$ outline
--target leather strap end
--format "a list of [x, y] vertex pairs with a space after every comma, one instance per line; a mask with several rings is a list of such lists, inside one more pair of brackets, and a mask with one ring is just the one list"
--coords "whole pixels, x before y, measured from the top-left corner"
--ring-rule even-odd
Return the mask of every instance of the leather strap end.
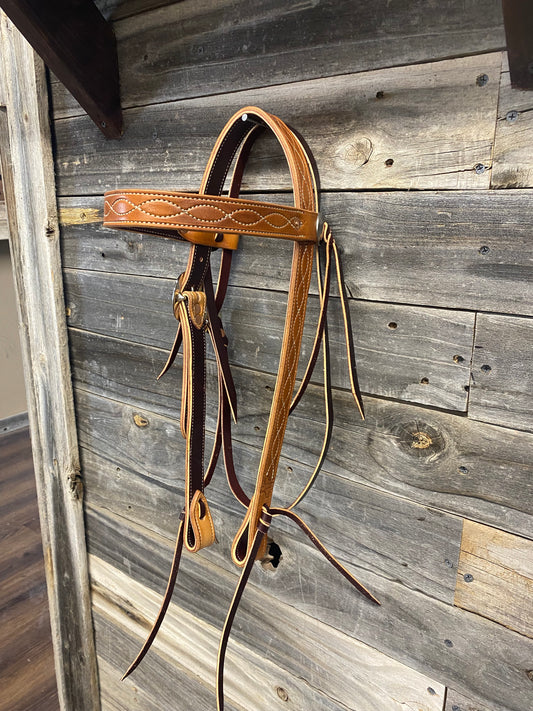
[[192, 541], [189, 540], [189, 535], [185, 536], [185, 545], [190, 552], [196, 552], [213, 544], [216, 540], [214, 525], [206, 498], [202, 491], [197, 490], [193, 496], [186, 519], [186, 527], [193, 532]]

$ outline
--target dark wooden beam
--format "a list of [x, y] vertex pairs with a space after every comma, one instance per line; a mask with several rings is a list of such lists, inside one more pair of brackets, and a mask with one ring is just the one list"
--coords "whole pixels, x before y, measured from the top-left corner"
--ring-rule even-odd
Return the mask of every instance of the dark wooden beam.
[[120, 104], [118, 62], [115, 37], [111, 26], [102, 16], [92, 0], [0, 0], [0, 6], [49, 67], [72, 94], [107, 138], [119, 138], [122, 132], [122, 114]]
[[503, 11], [508, 53], [511, 83], [514, 88], [533, 90], [533, 2], [529, 0], [503, 0]]

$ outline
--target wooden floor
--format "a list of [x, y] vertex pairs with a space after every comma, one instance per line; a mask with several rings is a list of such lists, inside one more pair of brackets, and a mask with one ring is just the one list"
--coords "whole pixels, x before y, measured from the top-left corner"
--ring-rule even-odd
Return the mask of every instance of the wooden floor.
[[29, 432], [27, 428], [0, 435], [0, 696], [0, 711], [57, 711], [59, 707], [54, 667], [41, 538]]

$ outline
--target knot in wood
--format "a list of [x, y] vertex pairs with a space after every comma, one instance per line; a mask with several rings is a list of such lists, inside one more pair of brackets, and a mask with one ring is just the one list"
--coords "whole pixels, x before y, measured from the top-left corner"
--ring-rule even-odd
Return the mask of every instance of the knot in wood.
[[429, 463], [442, 455], [445, 451], [447, 446], [445, 436], [439, 431], [428, 423], [420, 420], [398, 423], [394, 428], [394, 433], [397, 438], [401, 449], [410, 457], [414, 457]]
[[425, 432], [418, 431], [412, 433], [413, 438], [412, 447], [418, 449], [426, 449], [432, 444], [432, 440], [430, 436]]
[[149, 422], [147, 418], [140, 414], [137, 413], [133, 415], [133, 418], [135, 425], [142, 428], [148, 426]]
[[371, 140], [366, 137], [357, 137], [357, 138], [345, 145], [342, 154], [345, 161], [349, 162], [352, 166], [361, 167], [365, 165], [369, 160], [373, 152], [373, 145]]

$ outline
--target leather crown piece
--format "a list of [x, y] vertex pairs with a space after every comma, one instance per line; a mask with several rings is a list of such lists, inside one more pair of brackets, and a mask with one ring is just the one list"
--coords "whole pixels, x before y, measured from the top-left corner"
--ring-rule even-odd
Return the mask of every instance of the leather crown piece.
[[[182, 510], [172, 566], [161, 608], [145, 643], [124, 677], [135, 669], [149, 650], [168, 608], [178, 572], [183, 546], [194, 553], [216, 541], [214, 527], [205, 493], [222, 450], [229, 487], [246, 512], [231, 549], [232, 560], [243, 569], [227, 616], [220, 643], [217, 668], [217, 710], [224, 709], [223, 672], [226, 649], [235, 614], [255, 560], [266, 555], [268, 529], [274, 517], [285, 516], [297, 524], [326, 558], [364, 597], [379, 605], [377, 600], [331, 553], [293, 510], [311, 488], [327, 453], [332, 430], [332, 400], [329, 373], [326, 318], [332, 272], [336, 270], [343, 314], [351, 389], [362, 418], [363, 410], [356, 374], [350, 327], [338, 251], [327, 222], [319, 230], [318, 192], [309, 154], [293, 131], [277, 117], [252, 106], [238, 111], [223, 128], [210, 156], [198, 193], [125, 189], [105, 193], [104, 225], [191, 242], [187, 269], [177, 280], [173, 300], [174, 315], [178, 321], [177, 333], [167, 361], [159, 378], [169, 369], [183, 344], [182, 389], [180, 424], [185, 443], [185, 504]], [[237, 420], [236, 394], [228, 358], [228, 343], [220, 315], [228, 284], [232, 255], [242, 234], [294, 241], [286, 316], [277, 377], [254, 490], [249, 497], [242, 488], [234, 467], [231, 438], [231, 419]], [[288, 417], [298, 404], [312, 376], [323, 343], [326, 429], [317, 465], [299, 496], [286, 507], [272, 506], [272, 496]], [[242, 175], [253, 143], [264, 129], [272, 131], [283, 149], [293, 183], [294, 207], [239, 198]], [[204, 468], [205, 387], [206, 332], [210, 337], [216, 358], [218, 375], [218, 416], [213, 448], [208, 464]], [[315, 255], [320, 305], [320, 311], [313, 347], [305, 373], [294, 396], [307, 300]], [[210, 262], [211, 251], [222, 248], [217, 288], [213, 284]], [[230, 166], [234, 165], [228, 196], [221, 196]]]

